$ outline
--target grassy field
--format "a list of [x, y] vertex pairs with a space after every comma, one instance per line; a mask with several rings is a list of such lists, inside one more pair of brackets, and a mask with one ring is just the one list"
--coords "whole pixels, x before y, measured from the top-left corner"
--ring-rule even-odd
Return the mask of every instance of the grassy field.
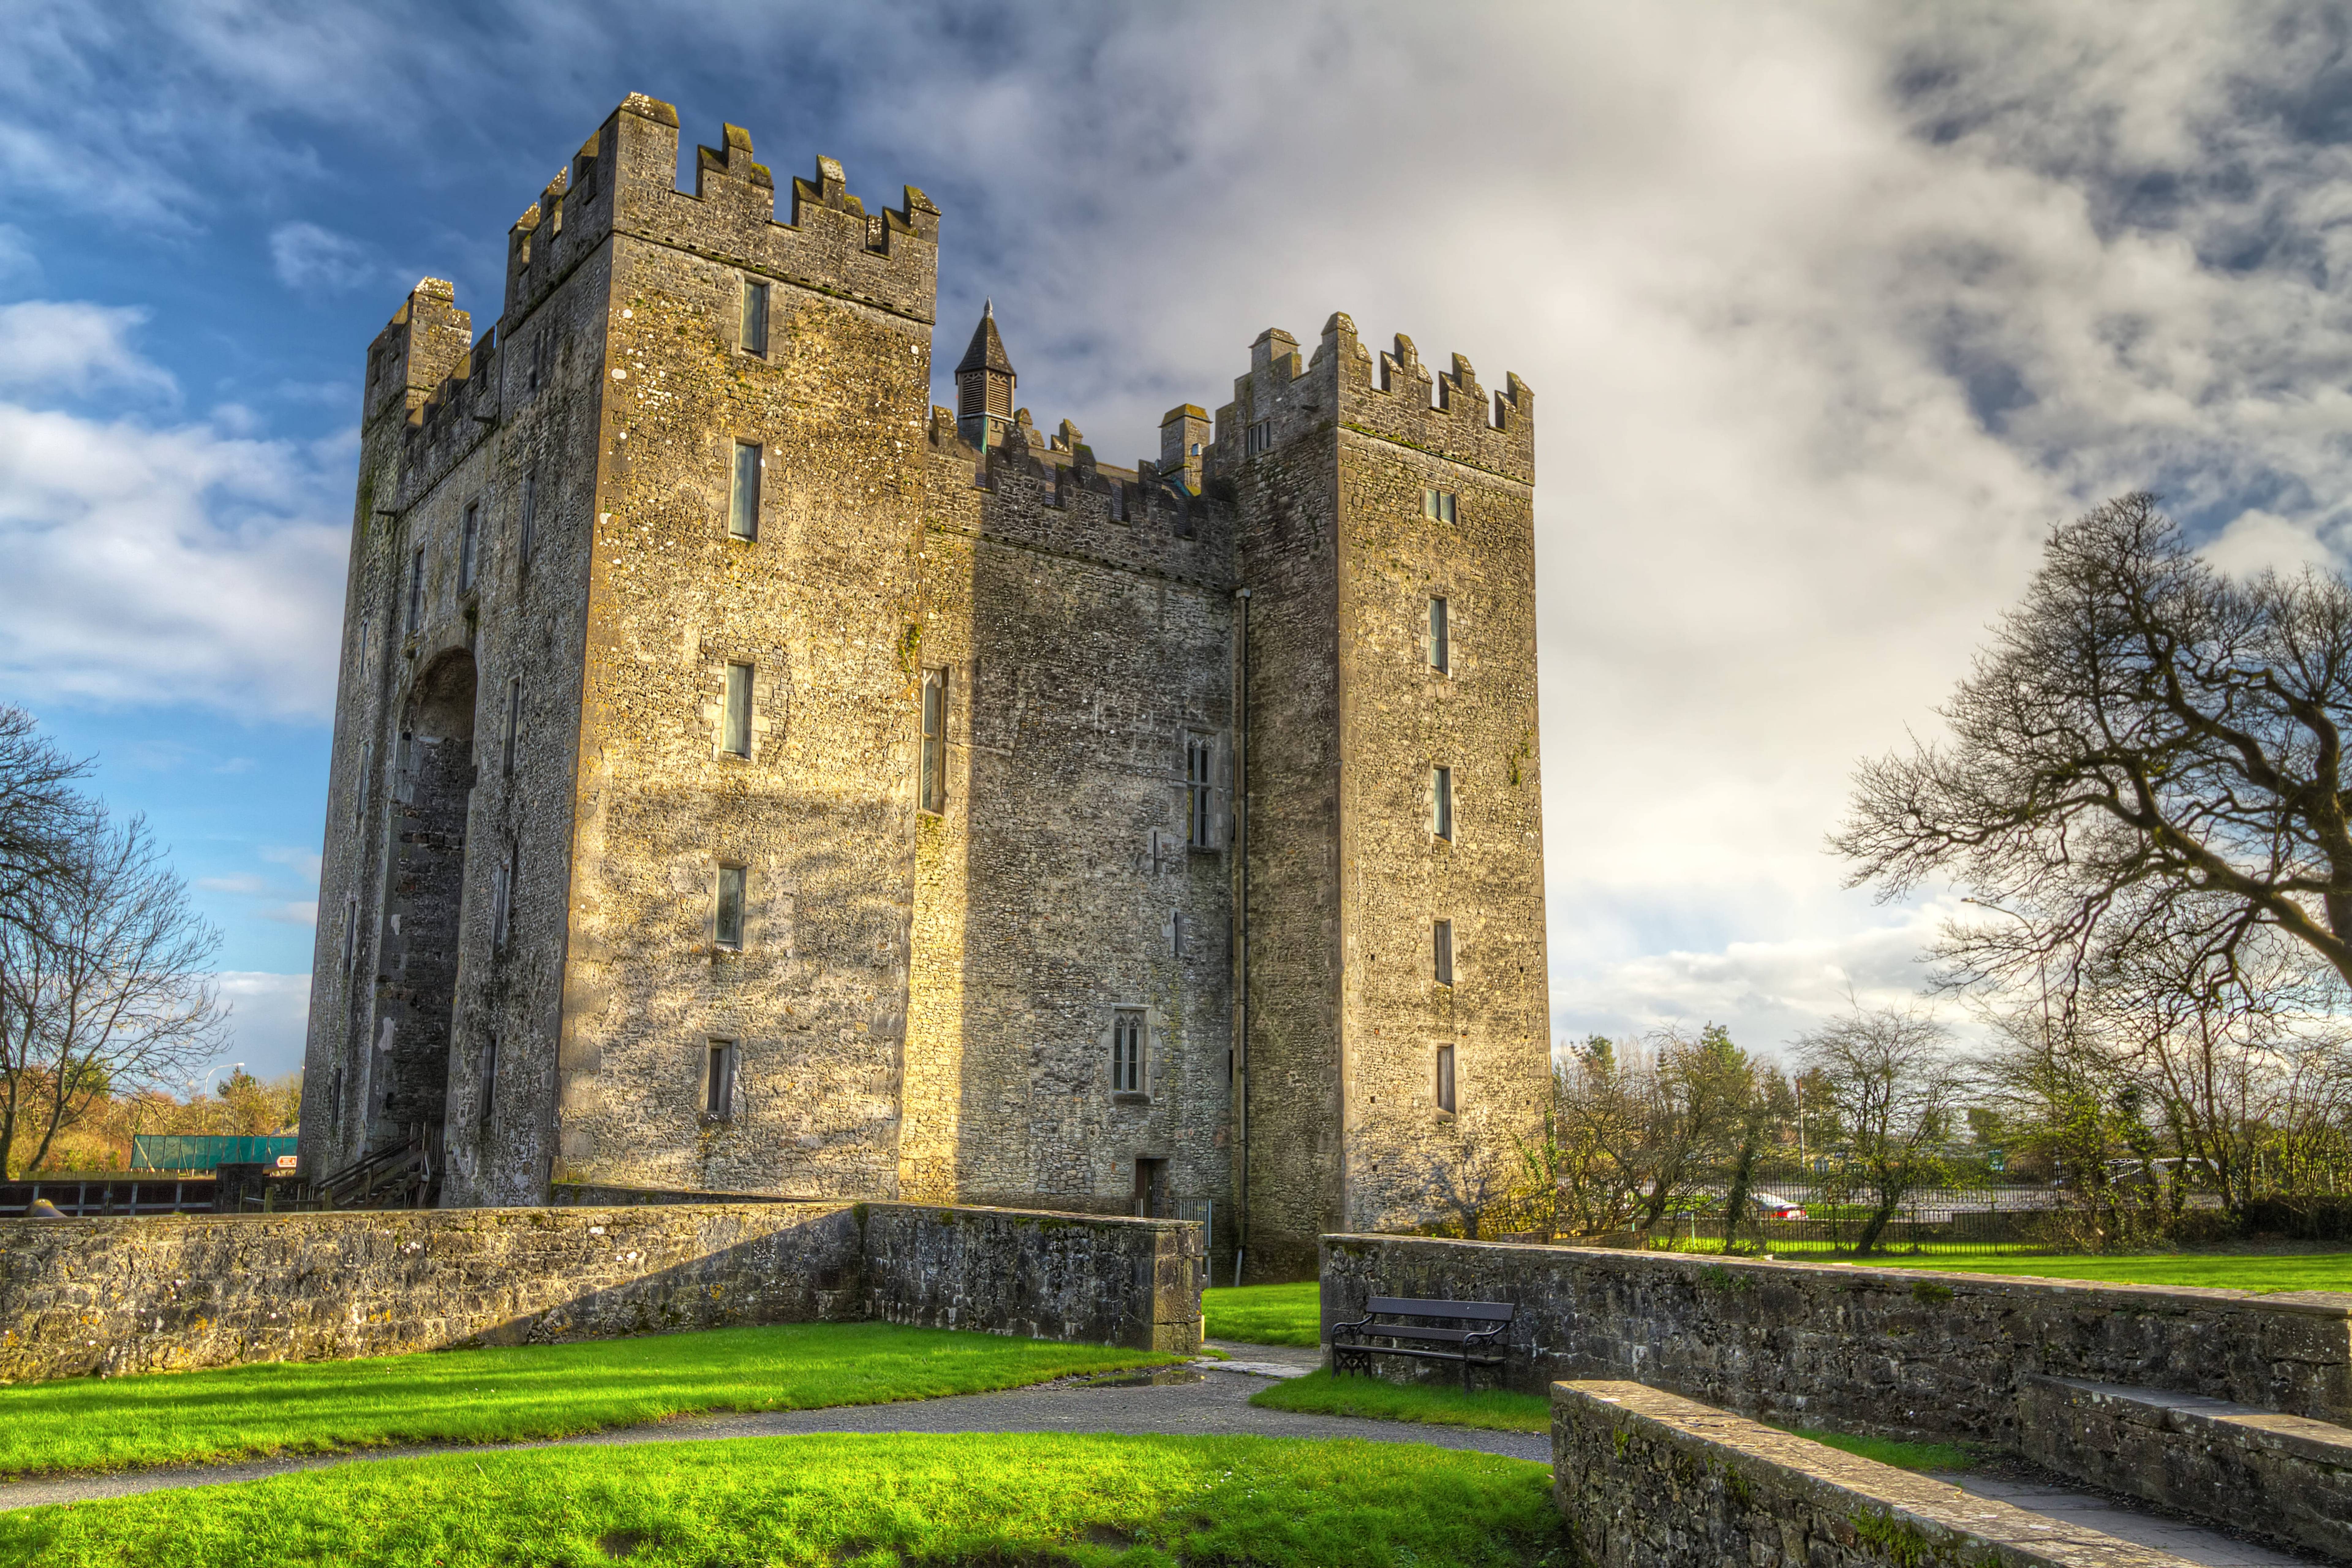
[[[2105, 1255], [1891, 1253], [1858, 1258], [1822, 1243], [1775, 1244], [1773, 1256], [1784, 1261], [2003, 1274], [2061, 1279], [2237, 1289], [2259, 1293], [2310, 1289], [2352, 1291], [2352, 1251], [2284, 1250]], [[1720, 1253], [1720, 1241], [1677, 1242], [1671, 1250], [1681, 1253]]]
[[1205, 1289], [1202, 1294], [1207, 1337], [1249, 1342], [1313, 1347], [1320, 1343], [1320, 1283], [1309, 1282]]
[[1965, 1471], [1975, 1467], [1975, 1458], [1969, 1450], [1956, 1444], [1911, 1442], [1832, 1433], [1810, 1428], [1787, 1427], [1792, 1434], [1853, 1455], [1908, 1470]]
[[1412, 1445], [1249, 1438], [1009, 1436], [830, 1436], [591, 1447], [370, 1462], [186, 1493], [167, 1492], [0, 1514], [0, 1560], [75, 1568], [188, 1568], [257, 1563], [504, 1565], [849, 1564], [883, 1568], [911, 1563], [1059, 1563], [1171, 1568], [1178, 1562], [1291, 1568], [1339, 1563], [1369, 1568], [1532, 1568], [1566, 1546], [1543, 1465]]
[[281, 1451], [313, 1451], [421, 1441], [487, 1442], [558, 1436], [710, 1409], [770, 1410], [868, 1404], [1009, 1388], [1074, 1373], [1180, 1362], [1180, 1356], [873, 1322], [744, 1328], [554, 1345], [446, 1352], [352, 1361], [274, 1363], [205, 1372], [65, 1381], [0, 1389], [0, 1475], [201, 1461]]
[[1325, 1368], [1301, 1377], [1278, 1381], [1253, 1396], [1249, 1403], [1265, 1408], [1357, 1417], [1450, 1425], [1506, 1431], [1545, 1432], [1550, 1429], [1549, 1402], [1540, 1395], [1483, 1388], [1465, 1394], [1455, 1385], [1441, 1383], [1402, 1384], [1362, 1375], [1336, 1376]]
[[2223, 1288], [2262, 1292], [2298, 1290], [2352, 1291], [2352, 1252], [2278, 1254], [2218, 1253], [2137, 1255], [1952, 1257], [1927, 1255], [1843, 1259], [1860, 1266], [1909, 1268], [2115, 1282]]

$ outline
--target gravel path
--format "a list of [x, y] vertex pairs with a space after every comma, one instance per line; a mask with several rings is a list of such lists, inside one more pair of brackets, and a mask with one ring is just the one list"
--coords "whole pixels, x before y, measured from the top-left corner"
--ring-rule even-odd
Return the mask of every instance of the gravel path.
[[1251, 1369], [1206, 1360], [1187, 1382], [1154, 1384], [1057, 1383], [1010, 1391], [872, 1405], [767, 1413], [719, 1412], [541, 1443], [506, 1445], [424, 1445], [368, 1449], [347, 1455], [284, 1458], [229, 1464], [50, 1478], [0, 1483], [0, 1510], [254, 1480], [288, 1473], [390, 1458], [551, 1447], [687, 1441], [819, 1433], [1015, 1433], [1240, 1435], [1415, 1443], [1550, 1462], [1549, 1436], [1307, 1415], [1254, 1408], [1245, 1402], [1273, 1376], [1296, 1376], [1319, 1364], [1319, 1351], [1238, 1344], [1221, 1346]]

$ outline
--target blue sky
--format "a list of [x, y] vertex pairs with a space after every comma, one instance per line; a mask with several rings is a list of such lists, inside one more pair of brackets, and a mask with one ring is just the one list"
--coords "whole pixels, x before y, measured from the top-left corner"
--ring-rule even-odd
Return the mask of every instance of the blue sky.
[[942, 363], [990, 295], [1041, 425], [1072, 417], [1108, 458], [1145, 454], [1168, 405], [1220, 402], [1265, 325], [1310, 337], [1331, 310], [1537, 389], [1543, 746], [1555, 1026], [1563, 1037], [1718, 1019], [1770, 1050], [1853, 992], [1902, 995], [1948, 895], [1879, 908], [1821, 851], [1855, 759], [1924, 733], [1986, 622], [2020, 591], [2045, 528], [2117, 489], [2156, 487], [2229, 568], [2342, 561], [2352, 459], [2352, 80], [2340, 11], [2289, 5], [262, 5], [224, 0], [95, 7], [22, 0], [0, 58], [0, 689], [100, 764], [107, 796], [151, 815], [221, 929], [242, 1058], [270, 1071], [297, 1062], [362, 350], [417, 276], [450, 277], [480, 326], [495, 317], [506, 226], [627, 91], [676, 102], [690, 145], [737, 121], [781, 174], [836, 155], [870, 204], [918, 184], [943, 209]]

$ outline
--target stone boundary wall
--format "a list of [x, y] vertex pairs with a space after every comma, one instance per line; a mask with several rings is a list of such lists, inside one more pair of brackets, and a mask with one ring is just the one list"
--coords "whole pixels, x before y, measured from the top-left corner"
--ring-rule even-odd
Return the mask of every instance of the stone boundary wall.
[[2105, 1488], [2200, 1514], [2292, 1547], [2315, 1550], [2339, 1561], [2352, 1561], [2352, 1431], [2305, 1417], [2274, 1414], [2209, 1398], [2031, 1374], [2022, 1380], [2020, 1409], [2021, 1453], [2031, 1461]]
[[2042, 1564], [2081, 1568], [2173, 1568], [2186, 1560], [1963, 1491], [1957, 1487], [1862, 1458], [1636, 1383], [1562, 1381], [1552, 1388], [1555, 1497], [1570, 1532], [1574, 1558], [1586, 1568], [1681, 1568], [1693, 1563], [1790, 1564], [1811, 1568], [2018, 1568]]
[[1511, 1382], [1532, 1390], [1562, 1377], [1626, 1377], [1751, 1415], [1903, 1437], [1966, 1438], [2015, 1450], [2020, 1380], [2035, 1373], [2199, 1394], [2333, 1422], [2352, 1422], [2352, 1295], [2314, 1292], [2261, 1296], [2229, 1290], [2110, 1285], [1590, 1248], [1337, 1235], [1322, 1241], [1321, 1300], [1325, 1337], [1371, 1295], [1513, 1301], [1520, 1310], [1507, 1336]]
[[0, 1383], [393, 1353], [480, 1343], [526, 1343], [723, 1326], [874, 1319], [1182, 1352], [1199, 1347], [1200, 1226], [1195, 1223], [887, 1204], [809, 1203], [318, 1213], [0, 1222]]
[[866, 1315], [890, 1322], [940, 1328], [983, 1328], [990, 1331], [1188, 1352], [1200, 1347], [1206, 1261], [1201, 1224], [1112, 1216], [1050, 1215], [1018, 1210], [898, 1204], [867, 1205], [864, 1228]]

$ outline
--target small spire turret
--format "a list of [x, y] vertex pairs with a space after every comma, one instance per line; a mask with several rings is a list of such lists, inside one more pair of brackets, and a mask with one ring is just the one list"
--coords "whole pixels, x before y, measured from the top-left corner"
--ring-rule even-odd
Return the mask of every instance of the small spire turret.
[[1000, 445], [1003, 429], [1011, 423], [1017, 376], [1005, 353], [992, 313], [992, 297], [987, 303], [966, 352], [954, 372], [958, 388], [958, 428], [964, 440], [985, 450]]

